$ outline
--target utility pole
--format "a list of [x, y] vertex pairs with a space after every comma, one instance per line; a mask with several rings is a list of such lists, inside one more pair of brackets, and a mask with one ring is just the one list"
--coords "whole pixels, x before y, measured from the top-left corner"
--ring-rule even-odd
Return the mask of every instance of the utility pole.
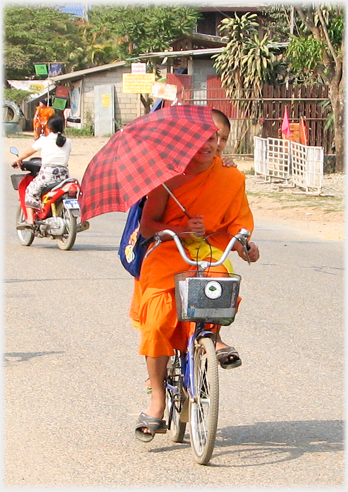
[[88, 23], [89, 21], [88, 14], [89, 6], [88, 4], [84, 4], [83, 7], [83, 11], [82, 18], [84, 21], [84, 22]]
[[294, 6], [291, 6], [290, 15], [290, 34], [293, 35], [294, 29]]

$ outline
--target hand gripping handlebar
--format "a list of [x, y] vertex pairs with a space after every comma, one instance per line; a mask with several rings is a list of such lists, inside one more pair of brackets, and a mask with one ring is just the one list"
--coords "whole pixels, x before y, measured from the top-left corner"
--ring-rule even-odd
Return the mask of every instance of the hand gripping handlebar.
[[[145, 256], [146, 258], [163, 240], [163, 236], [167, 235], [171, 236], [174, 240], [179, 252], [184, 260], [190, 265], [198, 265], [200, 268], [205, 269], [213, 263], [203, 260], [199, 261], [190, 259], [187, 255], [178, 235], [169, 229], [165, 229], [156, 233], [152, 236], [141, 243], [142, 247], [146, 247], [154, 241], [154, 245], [147, 252]], [[242, 244], [245, 251], [248, 263], [250, 264], [250, 259], [248, 253], [248, 248], [249, 250], [247, 239], [250, 235], [249, 231], [245, 229], [241, 229], [236, 235], [232, 237], [225, 249], [221, 257], [218, 261], [214, 262], [214, 266], [217, 266], [223, 263], [232, 249], [237, 240]]]

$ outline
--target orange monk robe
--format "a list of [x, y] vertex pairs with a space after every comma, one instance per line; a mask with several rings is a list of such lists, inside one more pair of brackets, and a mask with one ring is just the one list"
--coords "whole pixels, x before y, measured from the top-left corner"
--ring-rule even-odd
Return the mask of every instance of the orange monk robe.
[[43, 125], [44, 129], [45, 135], [46, 137], [48, 134], [47, 124], [48, 120], [54, 113], [54, 109], [51, 107], [42, 107], [38, 106], [36, 109], [33, 120], [34, 132], [34, 136], [35, 138], [39, 138], [41, 134], [41, 128]]
[[[190, 268], [180, 255], [174, 241], [168, 241], [163, 243], [150, 254], [143, 262], [139, 281], [136, 281], [130, 313], [134, 325], [141, 329], [141, 341], [139, 353], [146, 356], [157, 357], [164, 355], [173, 356], [173, 348], [184, 350], [187, 339], [188, 322], [178, 322], [176, 311], [174, 287], [174, 274], [184, 271]], [[192, 216], [200, 214], [204, 216], [206, 235], [216, 232], [226, 232], [234, 236], [241, 228], [245, 228], [252, 232], [254, 224], [252, 215], [245, 192], [245, 176], [237, 168], [221, 166], [221, 157], [216, 156], [211, 167], [174, 191], [176, 197], [184, 207]], [[166, 209], [162, 221], [169, 225], [180, 225], [187, 222], [187, 218], [172, 197], [169, 197]], [[209, 243], [223, 251], [232, 237], [225, 234], [217, 234], [209, 237]]]

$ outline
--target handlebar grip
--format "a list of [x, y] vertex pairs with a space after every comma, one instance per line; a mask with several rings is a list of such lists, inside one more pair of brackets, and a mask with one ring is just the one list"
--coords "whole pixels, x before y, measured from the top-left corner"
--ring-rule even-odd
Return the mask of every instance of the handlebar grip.
[[144, 248], [146, 247], [155, 240], [155, 235], [152, 236], [144, 240], [140, 245], [140, 246]]

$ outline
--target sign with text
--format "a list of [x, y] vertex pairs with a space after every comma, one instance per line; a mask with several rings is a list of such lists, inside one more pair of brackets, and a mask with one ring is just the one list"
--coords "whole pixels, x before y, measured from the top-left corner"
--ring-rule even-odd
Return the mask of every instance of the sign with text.
[[45, 64], [34, 64], [35, 70], [36, 75], [46, 75], [48, 74], [47, 65]]
[[57, 98], [56, 96], [54, 100], [53, 107], [54, 109], [58, 109], [63, 111], [65, 108], [67, 100], [62, 98]]
[[57, 75], [63, 74], [63, 67], [61, 63], [56, 63], [56, 62], [54, 63], [50, 63], [49, 70], [49, 75], [50, 77], [59, 76]]
[[146, 94], [150, 94], [152, 90], [152, 86], [155, 81], [155, 74], [153, 73], [144, 74], [124, 73], [123, 76], [123, 93]]
[[110, 107], [111, 105], [111, 98], [110, 94], [102, 94], [102, 107]]
[[171, 101], [175, 101], [177, 97], [177, 86], [172, 84], [168, 84], [161, 82], [155, 82], [153, 85], [151, 95], [153, 97]]
[[146, 63], [131, 63], [131, 72], [134, 73], [146, 73]]
[[69, 88], [65, 86], [58, 86], [56, 89], [56, 97], [62, 98], [66, 98], [66, 100], [69, 96]]
[[36, 93], [43, 93], [45, 90], [45, 85], [37, 83], [30, 83], [29, 86], [29, 91]]

